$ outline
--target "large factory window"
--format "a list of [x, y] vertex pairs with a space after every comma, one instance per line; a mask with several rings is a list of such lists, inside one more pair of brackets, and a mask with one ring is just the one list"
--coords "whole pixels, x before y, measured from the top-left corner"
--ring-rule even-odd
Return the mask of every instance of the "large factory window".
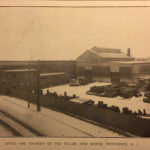
[[123, 66], [124, 67], [120, 67], [120, 77], [124, 79], [131, 79], [132, 77], [132, 68], [131, 67]]
[[14, 72], [13, 74], [13, 78], [16, 78], [16, 74]]
[[96, 66], [94, 67], [93, 68], [93, 73], [94, 77], [110, 77], [110, 67], [102, 67]]
[[78, 67], [78, 74], [80, 75], [84, 75], [85, 70], [84, 67]]
[[150, 74], [150, 66], [148, 65], [146, 66], [145, 64], [144, 66], [140, 66], [139, 70], [140, 72], [140, 74]]
[[95, 66], [94, 68], [93, 66], [93, 76], [95, 77], [99, 77], [100, 75], [100, 67]]
[[101, 71], [100, 69], [101, 73], [101, 76], [104, 77], [110, 77], [111, 75], [110, 71], [110, 67], [101, 67]]

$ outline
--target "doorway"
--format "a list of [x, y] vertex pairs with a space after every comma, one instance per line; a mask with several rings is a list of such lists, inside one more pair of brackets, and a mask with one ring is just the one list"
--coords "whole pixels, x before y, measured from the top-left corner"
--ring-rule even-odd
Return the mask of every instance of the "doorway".
[[90, 82], [94, 81], [93, 80], [93, 71], [91, 70], [85, 70], [85, 79], [89, 81]]

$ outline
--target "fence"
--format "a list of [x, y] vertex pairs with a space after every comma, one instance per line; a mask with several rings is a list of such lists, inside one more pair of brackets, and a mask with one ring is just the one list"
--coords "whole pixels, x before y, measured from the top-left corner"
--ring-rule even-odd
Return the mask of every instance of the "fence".
[[[116, 129], [119, 129], [126, 132], [132, 133], [132, 134], [144, 137], [150, 137], [150, 119], [146, 119], [140, 118], [130, 114], [119, 113], [108, 109], [100, 108], [96, 106], [93, 106], [75, 103], [68, 100], [65, 100], [59, 97], [55, 98], [53, 97], [40, 95], [40, 102], [41, 106], [49, 108], [53, 108], [58, 109], [62, 111], [74, 114], [84, 118], [90, 120], [112, 127]], [[36, 95], [35, 95], [31, 93], [30, 94], [25, 91], [17, 90], [14, 89], [10, 91], [12, 96], [20, 98], [26, 100], [30, 98], [30, 100], [32, 103], [36, 103]]]

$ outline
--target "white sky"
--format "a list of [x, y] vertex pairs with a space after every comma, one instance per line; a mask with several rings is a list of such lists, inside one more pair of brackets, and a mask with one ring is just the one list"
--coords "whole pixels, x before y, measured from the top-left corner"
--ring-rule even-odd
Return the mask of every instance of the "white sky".
[[129, 46], [131, 49], [132, 56], [137, 57], [146, 57], [150, 56], [150, 8], [132, 8], [89, 8], [55, 8], [41, 7], [31, 8], [24, 7], [16, 8], [14, 7], [10, 8], [4, 7], [0, 7], [0, 60], [25, 60], [30, 59], [32, 52], [32, 59], [51, 60], [73, 60], [75, 59], [86, 50], [90, 49], [94, 46], [114, 48], [119, 48], [125, 52]]

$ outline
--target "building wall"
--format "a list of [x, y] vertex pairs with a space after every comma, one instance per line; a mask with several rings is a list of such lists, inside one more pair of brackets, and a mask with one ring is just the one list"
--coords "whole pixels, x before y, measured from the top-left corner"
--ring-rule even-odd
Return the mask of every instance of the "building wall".
[[86, 69], [91, 68], [91, 71], [93, 75], [93, 80], [98, 81], [104, 81], [108, 82], [115, 81], [135, 81], [139, 78], [150, 77], [150, 63], [142, 64], [143, 63], [136, 64], [128, 63], [130, 64], [122, 63], [113, 63], [113, 64], [110, 62], [94, 63], [87, 63], [83, 62], [85, 63], [77, 63], [77, 72], [78, 78], [86, 78]]
[[111, 73], [110, 69], [111, 71], [111, 67], [109, 63], [105, 63], [104, 62], [100, 63], [77, 63], [77, 75], [79, 79], [86, 79], [87, 73], [87, 72], [91, 72], [93, 80], [97, 81], [106, 82], [110, 82]]
[[28, 72], [28, 71], [26, 72], [2, 72], [1, 75], [1, 79], [0, 84], [2, 89], [3, 88], [4, 90], [10, 88], [14, 87], [12, 88], [23, 89], [32, 89], [36, 88], [37, 78], [37, 72], [35, 71]]
[[[31, 90], [36, 89], [37, 87], [37, 82], [38, 76], [37, 71], [33, 71], [13, 72], [7, 72], [3, 71], [5, 72], [0, 73], [1, 76], [0, 81], [0, 86], [2, 90], [6, 90], [10, 88], [22, 89]], [[40, 79], [39, 84], [40, 88], [45, 88], [58, 85], [69, 83], [69, 75], [65, 73], [60, 73], [58, 74], [52, 75], [40, 76]]]
[[0, 70], [18, 69], [25, 69], [29, 68], [30, 65], [30, 68], [37, 69], [39, 67], [39, 63], [40, 65], [41, 72], [45, 73], [54, 72], [65, 72], [71, 75], [76, 74], [76, 61], [40, 61], [40, 64], [39, 61], [30, 61], [32, 62], [26, 61], [0, 61]]
[[69, 75], [67, 74], [60, 74], [56, 75], [42, 76], [40, 77], [41, 81], [40, 79], [40, 88], [45, 88], [53, 86], [60, 85], [64, 84], [69, 83]]

